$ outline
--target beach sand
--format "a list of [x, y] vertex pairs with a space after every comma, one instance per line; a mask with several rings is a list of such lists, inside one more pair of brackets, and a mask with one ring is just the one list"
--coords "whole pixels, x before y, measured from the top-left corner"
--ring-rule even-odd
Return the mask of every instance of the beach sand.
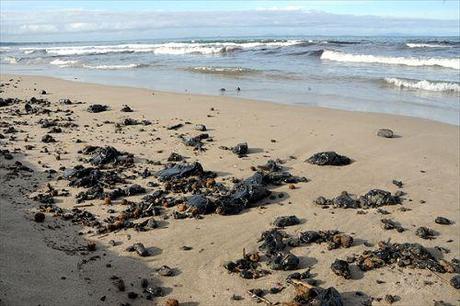
[[[2, 148], [13, 152], [14, 160], [0, 159], [0, 305], [117, 305], [128, 302], [132, 305], [163, 305], [168, 298], [176, 299], [183, 305], [252, 305], [256, 303], [245, 291], [255, 288], [269, 289], [279, 282], [287, 287], [282, 292], [264, 296], [272, 302], [288, 302], [294, 297], [294, 289], [284, 281], [292, 271], [277, 271], [255, 280], [242, 278], [223, 269], [224, 262], [240, 258], [243, 252], [257, 251], [260, 233], [273, 227], [272, 223], [277, 216], [296, 215], [303, 222], [285, 229], [288, 234], [310, 230], [337, 230], [352, 235], [355, 241], [353, 247], [328, 250], [326, 244], [314, 244], [293, 248], [292, 253], [300, 257], [300, 273], [309, 267], [319, 286], [326, 288], [333, 286], [341, 293], [346, 305], [357, 305], [374, 297], [373, 305], [385, 305], [385, 300], [375, 300], [389, 294], [398, 296], [395, 305], [431, 305], [440, 300], [455, 305], [459, 303], [460, 293], [448, 283], [454, 274], [391, 265], [365, 272], [352, 265], [352, 279], [345, 279], [334, 274], [330, 267], [333, 261], [377, 247], [378, 241], [421, 243], [439, 259], [459, 258], [459, 127], [421, 119], [390, 115], [284, 105], [219, 96], [208, 96], [160, 92], [144, 89], [96, 85], [44, 77], [2, 75], [2, 98], [47, 98], [51, 103], [49, 109], [70, 110], [78, 128], [63, 128], [63, 133], [51, 134], [58, 142], [44, 144], [40, 139], [48, 132], [37, 123], [38, 119], [63, 117], [65, 113], [15, 115], [7, 109], [16, 109], [15, 105], [0, 108], [2, 131], [12, 125], [20, 131], [0, 140]], [[66, 221], [47, 213], [44, 223], [33, 222], [39, 203], [30, 199], [35, 192], [45, 190], [48, 183], [58, 190], [67, 189], [71, 196], [56, 196], [56, 205], [70, 210], [76, 203], [74, 196], [83, 189], [68, 187], [68, 181], [58, 179], [62, 174], [61, 167], [69, 168], [81, 164], [79, 151], [87, 145], [109, 145], [135, 155], [135, 167], [125, 173], [142, 172], [146, 167], [154, 173], [165, 166], [146, 161], [161, 161], [164, 165], [170, 153], [175, 152], [188, 157], [187, 162], [199, 161], [203, 168], [218, 173], [216, 180], [229, 185], [232, 177], [243, 179], [255, 173], [250, 167], [264, 164], [270, 159], [281, 159], [290, 173], [308, 178], [308, 182], [295, 184], [295, 190], [287, 184], [269, 189], [283, 197], [268, 198], [236, 215], [226, 216], [211, 214], [199, 219], [192, 218], [182, 219], [155, 217], [161, 223], [159, 228], [143, 232], [130, 229], [99, 235], [92, 228]], [[356, 209], [324, 209], [313, 201], [320, 196], [333, 198], [345, 190], [360, 196], [375, 188], [396, 192], [400, 189], [406, 193], [402, 204], [382, 207], [392, 214], [382, 215], [374, 207], [359, 215]], [[334, 151], [352, 158], [353, 163], [341, 167], [312, 165], [304, 161], [315, 152]], [[192, 136], [199, 134], [194, 128], [194, 124], [205, 124], [213, 141], [205, 143], [203, 153], [185, 145], [177, 136], [181, 134]], [[142, 297], [129, 299], [127, 293], [132, 291], [142, 295], [141, 278], [149, 278], [150, 284], [164, 288], [165, 296], [149, 301]], [[84, 207], [102, 220], [108, 216], [108, 208], [119, 212], [125, 208], [117, 200], [108, 206], [99, 199], [83, 202], [94, 206]], [[117, 132], [113, 123], [128, 118], [152, 120], [152, 125], [126, 126]], [[125, 250], [137, 241], [152, 249], [152, 256], [142, 257]], [[218, 146], [231, 147], [246, 141], [250, 149], [246, 157], [240, 157]], [[402, 233], [382, 228], [381, 218], [389, 218], [400, 223], [406, 230]], [[13, 175], [6, 167], [18, 160], [35, 171]], [[426, 240], [416, 236], [415, 230], [424, 225], [439, 233], [434, 239]], [[141, 184], [150, 193], [162, 187], [148, 187], [147, 182], [156, 181], [154, 177], [142, 178], [137, 174], [128, 182]], [[110, 110], [96, 114], [87, 112], [87, 107], [94, 102], [110, 106]], [[175, 276], [161, 277], [155, 270], [163, 265], [175, 268]], [[123, 278], [127, 291], [119, 292], [112, 283], [112, 275]], [[389, 139], [376, 136], [379, 128], [391, 128], [397, 136]], [[440, 215], [453, 221], [453, 225], [441, 225], [433, 222]], [[60, 105], [57, 100], [66, 98], [85, 104]], [[87, 241], [94, 241], [97, 246], [95, 252], [85, 252]], [[135, 109], [132, 113], [119, 112], [124, 103]], [[191, 122], [176, 130], [167, 130], [168, 125]], [[402, 190], [392, 183], [394, 179], [403, 181]], [[176, 207], [166, 208], [163, 214], [170, 216]], [[133, 201], [141, 200], [141, 195], [127, 198]], [[231, 299], [233, 295], [242, 296], [242, 300]], [[110, 245], [111, 240], [121, 243], [115, 246]], [[58, 173], [49, 176], [50, 168]], [[183, 250], [181, 246], [190, 246], [191, 250]], [[448, 253], [434, 247], [447, 248]], [[34, 145], [27, 151], [25, 145]]]

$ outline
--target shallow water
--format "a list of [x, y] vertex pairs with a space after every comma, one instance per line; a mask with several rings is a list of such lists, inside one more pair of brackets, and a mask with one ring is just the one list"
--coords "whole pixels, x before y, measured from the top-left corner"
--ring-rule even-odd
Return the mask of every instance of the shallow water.
[[0, 47], [1, 73], [37, 74], [106, 84], [125, 85], [178, 92], [186, 92], [218, 95], [222, 94], [292, 104], [302, 104], [353, 110], [400, 114], [431, 119], [458, 125], [460, 113], [460, 42], [458, 38], [444, 37], [291, 37], [275, 38], [210, 40], [153, 41], [17, 44], [2, 43]]

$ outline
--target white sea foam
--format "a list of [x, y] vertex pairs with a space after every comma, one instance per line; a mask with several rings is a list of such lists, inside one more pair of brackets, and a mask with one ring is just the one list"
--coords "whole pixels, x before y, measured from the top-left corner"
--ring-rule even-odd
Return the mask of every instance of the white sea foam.
[[448, 48], [452, 46], [439, 44], [420, 43], [407, 43], [406, 46], [410, 48]]
[[247, 73], [256, 72], [255, 70], [247, 68], [239, 67], [220, 67], [206, 66], [203, 66], [199, 67], [193, 67], [185, 69], [188, 70], [195, 72], [207, 73], [228, 74], [240, 74]]
[[54, 55], [61, 56], [101, 54], [118, 53], [148, 53], [178, 55], [191, 54], [201, 54], [205, 55], [229, 52], [240, 49], [247, 49], [267, 47], [268, 48], [274, 48], [294, 45], [302, 42], [295, 40], [290, 40], [286, 41], [254, 42], [234, 43], [236, 42], [219, 42], [199, 43], [193, 42], [189, 43], [179, 42], [175, 42], [156, 44], [127, 44], [111, 45], [89, 46], [71, 46], [40, 48], [19, 48], [26, 54], [30, 54], [39, 51]]
[[368, 63], [391, 64], [396, 65], [419, 66], [437, 66], [460, 70], [460, 58], [427, 58], [405, 57], [398, 57], [380, 56], [368, 55], [352, 54], [327, 50], [326, 50], [321, 54], [321, 59], [345, 62]]
[[79, 61], [73, 60], [66, 60], [56, 59], [50, 62], [51, 65], [55, 65], [61, 67], [68, 67], [73, 65], [77, 63]]
[[147, 66], [148, 65], [138, 64], [125, 64], [123, 65], [83, 65], [84, 68], [92, 69], [105, 70], [112, 70], [127, 69], [143, 67]]
[[45, 54], [47, 53], [45, 49], [42, 49], [39, 48], [35, 49], [31, 49], [23, 50], [23, 53], [27, 55], [34, 54]]
[[425, 80], [413, 80], [409, 79], [391, 78], [384, 78], [385, 82], [400, 88], [417, 89], [429, 91], [444, 92], [460, 92], [460, 84], [451, 82], [436, 82]]
[[18, 60], [14, 57], [8, 56], [6, 56], [1, 58], [1, 62], [9, 64], [17, 64]]

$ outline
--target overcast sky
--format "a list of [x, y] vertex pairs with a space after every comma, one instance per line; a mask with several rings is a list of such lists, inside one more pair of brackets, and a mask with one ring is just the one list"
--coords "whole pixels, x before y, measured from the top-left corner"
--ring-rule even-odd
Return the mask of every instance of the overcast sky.
[[382, 0], [360, 1], [154, 1], [11, 1], [0, 0], [0, 29], [1, 41], [64, 41], [87, 40], [127, 40], [132, 39], [213, 37], [285, 35], [389, 35], [393, 34], [455, 36], [459, 36], [459, 0], [407, 1], [386, 1]]

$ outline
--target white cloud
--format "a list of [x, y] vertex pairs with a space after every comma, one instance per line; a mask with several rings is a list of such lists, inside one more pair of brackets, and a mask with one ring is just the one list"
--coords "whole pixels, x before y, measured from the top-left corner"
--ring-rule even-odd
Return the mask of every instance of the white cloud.
[[19, 26], [19, 33], [41, 33], [39, 34], [46, 33], [54, 33], [58, 31], [58, 29], [55, 25], [49, 24], [28, 24], [24, 25]]
[[274, 6], [276, 7], [266, 7], [256, 8], [256, 11], [299, 11], [304, 10], [302, 7], [298, 6], [288, 6], [280, 7]]
[[131, 39], [179, 36], [196, 37], [202, 35], [206, 36], [263, 35], [275, 34], [312, 35], [374, 35], [394, 33], [437, 35], [458, 35], [458, 20], [443, 20], [400, 18], [391, 18], [371, 16], [338, 15], [319, 11], [307, 11], [294, 6], [287, 6], [258, 10], [171, 12], [159, 11], [125, 12], [74, 9], [70, 10], [35, 12], [24, 12], [2, 11], [0, 21], [0, 34], [3, 41], [50, 40]]

